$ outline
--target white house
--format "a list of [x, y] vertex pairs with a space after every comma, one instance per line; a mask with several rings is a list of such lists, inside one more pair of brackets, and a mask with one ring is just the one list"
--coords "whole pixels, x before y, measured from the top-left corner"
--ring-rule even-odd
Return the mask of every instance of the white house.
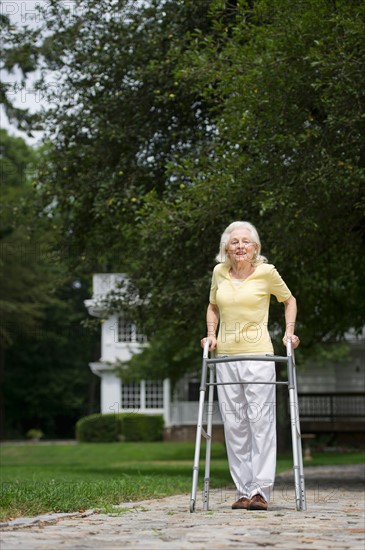
[[138, 332], [138, 328], [120, 313], [111, 315], [107, 314], [104, 302], [110, 292], [118, 292], [118, 287], [126, 278], [124, 274], [105, 273], [93, 275], [93, 294], [92, 298], [84, 302], [89, 314], [103, 320], [101, 327], [101, 357], [98, 362], [93, 362], [89, 364], [92, 371], [101, 378], [101, 413], [136, 411], [151, 414], [163, 414], [166, 426], [170, 425], [170, 382], [168, 378], [162, 381], [152, 381], [144, 380], [139, 383], [124, 383], [116, 371], [116, 362], [127, 362], [133, 354], [139, 353], [146, 343], [146, 337]]
[[[164, 419], [165, 431], [166, 438], [172, 437], [184, 439], [193, 435], [195, 431], [198, 413], [198, 402], [196, 398], [198, 380], [190, 377], [184, 377], [172, 397], [171, 393], [171, 384], [168, 378], [160, 381], [152, 380], [143, 380], [137, 383], [125, 383], [116, 370], [116, 363], [127, 362], [133, 354], [140, 352], [146, 342], [146, 337], [138, 331], [136, 325], [123, 316], [123, 312], [111, 315], [106, 312], [105, 300], [110, 292], [118, 292], [118, 286], [126, 280], [126, 275], [119, 273], [103, 273], [93, 275], [93, 297], [84, 302], [89, 314], [102, 319], [101, 332], [101, 356], [98, 362], [89, 363], [92, 372], [101, 378], [101, 413], [122, 412], [136, 411], [147, 414], [162, 414]], [[222, 424], [221, 417], [216, 403], [214, 407], [213, 421], [217, 426]], [[222, 438], [222, 434], [216, 436]]]
[[[148, 414], [163, 414], [166, 437], [186, 439], [194, 437], [198, 413], [200, 372], [194, 378], [191, 374], [183, 376], [172, 395], [169, 379], [159, 381], [143, 380], [138, 383], [125, 383], [115, 370], [116, 362], [126, 362], [146, 345], [146, 337], [121, 313], [109, 315], [103, 303], [109, 292], [118, 292], [118, 285], [127, 279], [126, 275], [118, 273], [103, 273], [93, 275], [93, 295], [91, 299], [84, 301], [90, 315], [103, 319], [101, 334], [101, 357], [98, 362], [90, 363], [91, 371], [101, 378], [101, 413], [137, 411]], [[303, 370], [297, 368], [298, 392], [305, 395], [300, 403], [301, 412], [313, 417], [313, 412], [325, 408], [320, 414], [333, 407], [334, 400], [339, 414], [350, 417], [352, 409], [356, 417], [365, 416], [365, 405], [363, 397], [365, 390], [365, 357], [364, 334], [359, 338], [349, 334], [348, 341], [352, 350], [348, 365], [330, 365], [326, 368], [316, 366]], [[220, 428], [215, 430], [215, 438], [223, 438], [222, 423], [217, 402], [215, 400], [213, 414], [213, 424]], [[344, 396], [344, 391], [350, 395]]]

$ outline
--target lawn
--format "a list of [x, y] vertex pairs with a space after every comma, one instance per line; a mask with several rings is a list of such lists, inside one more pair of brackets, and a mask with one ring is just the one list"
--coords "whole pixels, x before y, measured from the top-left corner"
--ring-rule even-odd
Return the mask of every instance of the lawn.
[[[2, 444], [1, 449], [1, 472], [2, 490], [0, 516], [1, 520], [24, 516], [28, 517], [43, 513], [54, 512], [69, 512], [93, 508], [110, 509], [112, 505], [130, 501], [134, 501], [190, 492], [194, 451], [194, 442], [162, 442], [160, 443], [56, 444], [39, 443], [35, 444]], [[216, 442], [212, 447], [211, 487], [230, 487], [232, 483], [230, 478], [224, 445]], [[352, 463], [362, 463], [365, 455], [360, 452], [342, 453], [313, 453], [312, 465]], [[278, 457], [277, 473], [290, 469], [292, 465], [292, 457]], [[199, 480], [201, 489], [204, 475], [202, 458]], [[204, 458], [204, 444], [200, 455]]]

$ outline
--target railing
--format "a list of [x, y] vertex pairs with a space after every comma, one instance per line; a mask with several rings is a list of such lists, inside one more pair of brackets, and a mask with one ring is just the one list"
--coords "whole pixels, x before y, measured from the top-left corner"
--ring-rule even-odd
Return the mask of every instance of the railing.
[[[300, 420], [304, 428], [309, 428], [315, 431], [315, 426], [319, 427], [322, 431], [327, 427], [338, 430], [345, 427], [347, 431], [362, 429], [361, 428], [365, 422], [365, 392], [357, 393], [311, 393], [299, 394], [298, 397]], [[171, 404], [171, 425], [192, 425], [196, 424], [198, 409], [198, 401], [179, 401]], [[215, 425], [222, 424], [218, 402], [213, 402], [213, 422]], [[204, 414], [204, 419], [206, 416], [206, 408]]]
[[359, 420], [365, 420], [365, 392], [359, 393], [342, 392], [340, 393], [312, 393], [298, 394], [299, 410], [301, 420], [310, 419], [310, 420], [333, 421], [349, 419]]
[[365, 420], [365, 392], [359, 393], [342, 392], [340, 393], [323, 393], [299, 394], [298, 397], [299, 410], [302, 433], [336, 433], [345, 432], [350, 433], [363, 432], [363, 428]]
[[[180, 401], [171, 403], [171, 424], [176, 426], [189, 425], [196, 425], [197, 421], [199, 405], [198, 401]], [[222, 420], [219, 408], [218, 402], [213, 402], [213, 422], [216, 426], [222, 424]], [[205, 404], [203, 416], [205, 422], [206, 421], [207, 413], [207, 404]]]

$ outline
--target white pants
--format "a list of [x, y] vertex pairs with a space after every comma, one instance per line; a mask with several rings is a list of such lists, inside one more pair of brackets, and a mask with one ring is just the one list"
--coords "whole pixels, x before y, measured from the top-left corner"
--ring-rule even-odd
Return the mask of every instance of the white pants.
[[[224, 424], [225, 436], [230, 472], [237, 489], [238, 498], [243, 497], [251, 498], [258, 493], [262, 495], [266, 501], [270, 501], [270, 493], [274, 484], [276, 464], [276, 408], [275, 397], [276, 393], [274, 384], [250, 384], [242, 385], [235, 384], [217, 386], [221, 414]], [[257, 361], [248, 360], [223, 363], [216, 365], [217, 382], [236, 382], [240, 380], [259, 382], [276, 382], [275, 362]]]

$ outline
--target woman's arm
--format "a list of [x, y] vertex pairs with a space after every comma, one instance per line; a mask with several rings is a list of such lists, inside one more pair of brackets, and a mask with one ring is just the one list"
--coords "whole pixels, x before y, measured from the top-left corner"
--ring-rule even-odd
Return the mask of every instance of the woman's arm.
[[295, 325], [297, 313], [297, 308], [295, 296], [291, 295], [289, 299], [284, 302], [285, 310], [285, 315], [286, 329], [285, 334], [283, 338], [283, 342], [286, 347], [287, 338], [291, 338], [293, 349], [297, 348], [299, 346], [300, 342], [299, 338], [295, 334]]

